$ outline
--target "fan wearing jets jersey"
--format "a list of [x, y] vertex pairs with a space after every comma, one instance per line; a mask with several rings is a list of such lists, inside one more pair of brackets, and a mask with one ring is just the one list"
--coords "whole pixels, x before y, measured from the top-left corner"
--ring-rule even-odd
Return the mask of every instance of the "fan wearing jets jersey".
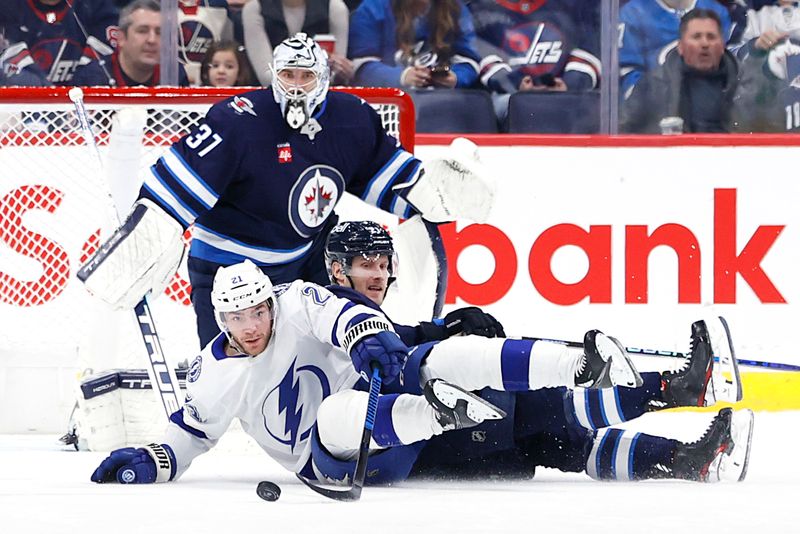
[[382, 209], [405, 218], [417, 212], [433, 223], [463, 218], [485, 221], [494, 194], [491, 182], [481, 173], [475, 148], [467, 141], [453, 148], [451, 157], [420, 162], [383, 129], [379, 116], [368, 103], [352, 95], [329, 91], [329, 72], [326, 53], [310, 38], [301, 32], [277, 45], [273, 54], [274, 86], [245, 93], [214, 105], [197, 128], [171, 147], [149, 171], [132, 213], [140, 213], [108, 240], [116, 246], [105, 248], [88, 261], [92, 266], [85, 279], [88, 290], [119, 308], [132, 308], [144, 294], [157, 289], [174, 271], [174, 240], [162, 236], [173, 236], [193, 224], [193, 238], [187, 261], [201, 345], [207, 344], [219, 332], [209, 297], [217, 268], [250, 259], [277, 283], [301, 279], [327, 284], [323, 258], [324, 238], [337, 220], [333, 210], [346, 191]]
[[[633, 419], [649, 411], [680, 406], [702, 406], [715, 404], [712, 376], [715, 356], [719, 357], [729, 340], [711, 335], [705, 320], [692, 324], [690, 361], [679, 371], [642, 373], [643, 385], [635, 388], [588, 389], [546, 388], [529, 391], [499, 391], [489, 388], [482, 390], [480, 396], [504, 410], [509, 415], [501, 420], [488, 420], [468, 430], [445, 433], [428, 441], [415, 460], [411, 474], [453, 476], [531, 476], [536, 466], [586, 473], [597, 479], [619, 479], [676, 478], [703, 481], [744, 479], [752, 429], [752, 412], [745, 410], [734, 413], [729, 409], [721, 410], [699, 442], [688, 443], [608, 426]], [[369, 220], [339, 223], [330, 233], [326, 247], [326, 263], [333, 285], [328, 287], [333, 293], [377, 310], [400, 267], [390, 235], [379, 225]], [[423, 351], [421, 371], [424, 376], [436, 376], [439, 368], [438, 351], [448, 352], [453, 339], [441, 345], [435, 342], [460, 334], [504, 335], [500, 323], [476, 307], [450, 312], [444, 319], [411, 327], [394, 324], [394, 329], [405, 343], [419, 345], [412, 354], [418, 358]], [[338, 429], [358, 426], [358, 420], [348, 420], [347, 413], [364, 413], [355, 408], [356, 400], [350, 400], [351, 411], [339, 409]], [[332, 398], [321, 408], [330, 412], [347, 405]], [[470, 359], [466, 356], [460, 360], [465, 370], [470, 368]], [[463, 338], [464, 347], [474, 343], [475, 337]], [[353, 393], [364, 403], [366, 393]]]
[[340, 298], [321, 286], [301, 281], [277, 286], [250, 260], [217, 270], [211, 295], [215, 318], [222, 332], [191, 362], [187, 375], [187, 400], [182, 408], [172, 414], [163, 444], [114, 450], [91, 476], [94, 482], [149, 483], [173, 480], [186, 471], [194, 458], [212, 448], [236, 417], [245, 431], [271, 456], [288, 469], [309, 479], [343, 481], [351, 476], [351, 428], [343, 424], [353, 417], [364, 419], [358, 381], [376, 364], [381, 371], [385, 386], [377, 404], [368, 473], [369, 484], [406, 478], [414, 457], [428, 439], [448, 431], [474, 426], [487, 419], [501, 419], [505, 414], [489, 402], [462, 389], [492, 388], [498, 391], [520, 391], [553, 386], [605, 387], [636, 382], [638, 374], [615, 340], [593, 330], [583, 351], [571, 349], [557, 343], [506, 340], [471, 336], [441, 341], [429, 356], [427, 347], [406, 346], [380, 309]]

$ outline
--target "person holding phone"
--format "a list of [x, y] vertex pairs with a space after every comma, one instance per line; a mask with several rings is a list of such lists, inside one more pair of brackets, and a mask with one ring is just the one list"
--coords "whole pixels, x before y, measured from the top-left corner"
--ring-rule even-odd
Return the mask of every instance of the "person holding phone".
[[361, 85], [398, 87], [419, 89], [428, 88], [464, 88], [472, 86], [478, 79], [480, 57], [474, 46], [475, 34], [470, 13], [460, 0], [364, 0], [351, 16], [349, 57], [353, 60], [355, 68], [355, 81]]

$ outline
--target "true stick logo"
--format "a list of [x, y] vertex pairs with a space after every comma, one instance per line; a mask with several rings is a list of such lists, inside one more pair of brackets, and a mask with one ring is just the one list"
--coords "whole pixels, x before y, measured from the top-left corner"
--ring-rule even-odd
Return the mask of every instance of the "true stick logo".
[[170, 413], [178, 410], [179, 406], [174, 384], [172, 382], [158, 338], [155, 332], [152, 318], [142, 301], [135, 308], [136, 314], [141, 326], [144, 340], [152, 366], [154, 386], [159, 390], [165, 409]]

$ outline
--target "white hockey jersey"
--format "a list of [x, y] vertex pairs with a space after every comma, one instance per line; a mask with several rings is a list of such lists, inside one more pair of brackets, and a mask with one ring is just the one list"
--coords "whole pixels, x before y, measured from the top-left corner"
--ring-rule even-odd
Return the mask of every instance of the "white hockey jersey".
[[309, 459], [311, 448], [309, 438], [316, 420], [317, 410], [323, 399], [333, 393], [353, 386], [359, 379], [350, 358], [341, 346], [346, 330], [356, 324], [379, 317], [388, 323], [378, 311], [335, 296], [325, 288], [311, 283], [298, 281], [276, 288], [277, 302], [272, 337], [265, 351], [256, 356], [226, 356], [224, 352], [225, 336], [220, 333], [190, 365], [187, 377], [187, 397], [183, 407], [173, 414], [164, 441], [173, 448], [177, 464], [176, 479], [188, 468], [194, 458], [214, 446], [235, 418], [239, 419], [244, 430], [272, 457], [286, 468], [294, 472], [300, 472]]

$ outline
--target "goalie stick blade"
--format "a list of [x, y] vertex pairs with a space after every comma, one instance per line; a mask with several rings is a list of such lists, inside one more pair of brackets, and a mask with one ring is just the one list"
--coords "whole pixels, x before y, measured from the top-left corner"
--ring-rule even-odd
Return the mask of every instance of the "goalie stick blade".
[[354, 501], [359, 500], [362, 492], [362, 486], [357, 484], [346, 490], [336, 490], [329, 488], [318, 486], [313, 483], [299, 474], [295, 476], [305, 485], [317, 493], [334, 500], [343, 501]]

